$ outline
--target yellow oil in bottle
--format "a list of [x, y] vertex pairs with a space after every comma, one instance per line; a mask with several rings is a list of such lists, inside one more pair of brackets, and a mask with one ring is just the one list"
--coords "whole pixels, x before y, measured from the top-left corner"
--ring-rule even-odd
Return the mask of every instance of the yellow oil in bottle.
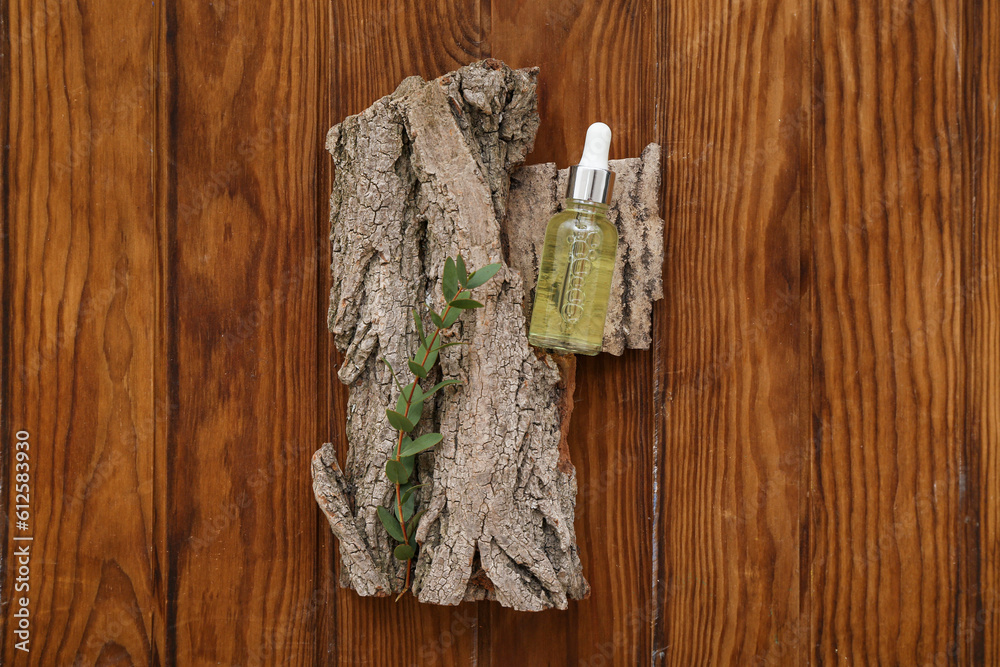
[[564, 210], [552, 217], [547, 226], [529, 331], [529, 342], [533, 345], [558, 351], [595, 355], [601, 351], [605, 321], [618, 244], [618, 232], [606, 217], [608, 208], [607, 204], [569, 198], [565, 201]]

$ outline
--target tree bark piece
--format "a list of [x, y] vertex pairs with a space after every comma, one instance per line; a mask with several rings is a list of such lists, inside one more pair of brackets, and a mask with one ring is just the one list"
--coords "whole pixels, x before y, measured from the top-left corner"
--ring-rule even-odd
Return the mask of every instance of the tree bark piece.
[[[461, 253], [473, 269], [536, 246], [521, 235], [521, 214], [534, 194], [522, 188], [518, 197], [510, 194], [510, 175], [531, 149], [538, 124], [535, 69], [515, 70], [488, 59], [429, 82], [410, 76], [394, 92], [331, 129], [326, 143], [336, 167], [331, 203], [332, 284], [328, 325], [345, 359], [337, 375], [351, 387], [347, 415], [348, 457], [341, 471], [331, 444], [315, 452], [312, 471], [316, 498], [340, 542], [342, 583], [364, 595], [388, 595], [402, 588], [405, 569], [391, 556], [394, 545], [377, 518], [376, 507], [389, 505], [395, 489], [383, 472], [397, 435], [387, 421], [384, 410], [396, 400], [396, 390], [383, 358], [407, 381], [406, 360], [419, 345], [410, 309], [442, 308], [441, 273], [445, 258]], [[486, 307], [463, 313], [453, 335], [469, 344], [441, 350], [440, 375], [463, 380], [461, 385], [445, 388], [426, 404], [417, 434], [435, 430], [445, 437], [436, 448], [419, 456], [414, 476], [427, 486], [418, 491], [417, 507], [426, 510], [415, 533], [420, 546], [412, 592], [423, 602], [455, 605], [463, 600], [492, 599], [520, 611], [562, 607], [588, 594], [575, 538], [576, 476], [565, 439], [572, 407], [574, 358], [540, 354], [527, 344], [525, 307], [534, 278], [504, 263], [504, 268], [474, 294]], [[543, 188], [559, 187], [553, 167]], [[551, 208], [556, 197], [539, 195], [538, 204]]]
[[[619, 245], [604, 334], [603, 351], [620, 356], [626, 348], [648, 349], [651, 343], [652, 302], [662, 298], [663, 221], [657, 213], [661, 181], [660, 146], [650, 143], [639, 157], [608, 161], [616, 176], [614, 191], [609, 205], [608, 218], [619, 230]], [[531, 286], [525, 293], [525, 312], [530, 314], [547, 219], [563, 208], [569, 169], [557, 170], [553, 162], [519, 168], [512, 174], [508, 216], [504, 224], [510, 250], [511, 267], [520, 272], [526, 285]]]

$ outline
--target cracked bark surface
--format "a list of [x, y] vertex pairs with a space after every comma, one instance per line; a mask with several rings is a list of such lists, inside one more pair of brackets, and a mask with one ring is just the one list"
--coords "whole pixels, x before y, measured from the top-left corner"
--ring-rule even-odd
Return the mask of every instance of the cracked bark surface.
[[[330, 443], [317, 450], [312, 462], [315, 497], [340, 542], [342, 583], [363, 595], [388, 595], [402, 588], [405, 567], [391, 556], [395, 545], [377, 518], [376, 507], [389, 504], [394, 488], [383, 472], [397, 434], [385, 419], [385, 408], [395, 401], [396, 391], [383, 356], [400, 372], [418, 342], [410, 308], [442, 307], [441, 272], [446, 257], [461, 253], [473, 269], [520, 253], [526, 223], [512, 218], [519, 206], [546, 220], [527, 200], [536, 195], [517, 180], [512, 194], [510, 174], [530, 151], [538, 125], [535, 69], [515, 70], [488, 59], [429, 82], [410, 76], [391, 94], [331, 129], [326, 142], [336, 167], [331, 203], [332, 285], [328, 325], [344, 358], [338, 378], [351, 387], [347, 413], [348, 457], [342, 471]], [[464, 313], [450, 334], [470, 344], [442, 349], [437, 375], [461, 379], [463, 384], [446, 388], [427, 402], [415, 436], [432, 430], [443, 434], [443, 441], [417, 459], [418, 507], [426, 509], [415, 534], [420, 547], [412, 588], [420, 602], [454, 605], [469, 599], [493, 599], [518, 610], [561, 608], [590, 592], [580, 564], [574, 528], [576, 476], [564, 437], [572, 407], [574, 358], [538, 354], [527, 344], [525, 308], [535, 271], [513, 262], [473, 294], [486, 307]], [[540, 191], [552, 188], [541, 178]]]

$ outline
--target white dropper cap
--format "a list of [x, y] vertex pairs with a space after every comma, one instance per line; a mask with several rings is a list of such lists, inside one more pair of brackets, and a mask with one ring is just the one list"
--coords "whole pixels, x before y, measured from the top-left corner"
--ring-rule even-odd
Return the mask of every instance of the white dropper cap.
[[596, 122], [588, 128], [583, 154], [579, 164], [570, 167], [567, 189], [567, 198], [606, 204], [609, 200], [612, 192], [615, 176], [609, 168], [608, 159], [611, 136], [611, 129], [603, 122]]
[[587, 131], [584, 149], [579, 165], [590, 168], [607, 170], [609, 151], [612, 133], [610, 127], [602, 122], [596, 122], [589, 126]]

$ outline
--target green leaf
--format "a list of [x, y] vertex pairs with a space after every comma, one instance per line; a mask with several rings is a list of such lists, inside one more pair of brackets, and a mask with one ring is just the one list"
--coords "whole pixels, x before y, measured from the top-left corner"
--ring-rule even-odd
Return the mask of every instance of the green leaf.
[[390, 410], [386, 410], [387, 418], [392, 426], [397, 429], [405, 432], [409, 432], [413, 430], [415, 424], [409, 420], [409, 419], [398, 412]]
[[438, 444], [443, 438], [442, 434], [436, 433], [428, 433], [412, 441], [407, 445], [405, 442], [401, 454], [407, 456], [415, 455]]
[[[414, 510], [415, 502], [415, 498], [412, 493], [409, 493], [409, 489], [414, 487], [406, 487], [405, 491], [402, 490], [400, 501], [402, 505], [403, 511], [402, 521], [405, 521], [412, 517]], [[398, 504], [394, 502], [393, 507], [394, 514], [399, 518], [398, 509]]]
[[433, 387], [430, 391], [425, 394], [425, 398], [432, 395], [441, 389], [447, 386], [457, 384], [461, 384], [461, 381], [456, 379], [447, 379], [440, 382]]
[[422, 488], [428, 486], [427, 484], [418, 484], [406, 488], [402, 495], [402, 501], [405, 505], [410, 499], [414, 497], [414, 494], [417, 489]]
[[432, 349], [428, 355], [426, 346], [422, 346], [418, 349], [414, 359], [423, 359], [422, 367], [428, 371], [432, 368], [438, 357], [438, 353], [436, 349]]
[[448, 313], [444, 321], [445, 328], [449, 327], [455, 323], [460, 316], [463, 311], [459, 308], [451, 308]]
[[378, 506], [377, 513], [379, 518], [389, 535], [399, 542], [403, 542], [402, 526], [398, 519], [384, 507]]
[[424, 341], [425, 336], [421, 319], [416, 309], [412, 309], [412, 314], [420, 341]]
[[443, 272], [442, 281], [442, 289], [446, 301], [452, 300], [458, 291], [458, 281], [456, 265], [453, 259], [449, 256], [446, 260]]
[[457, 259], [457, 266], [458, 282], [464, 288], [468, 280], [468, 274], [464, 259], [460, 253]]
[[457, 299], [452, 301], [450, 305], [454, 308], [467, 309], [471, 309], [482, 308], [483, 304], [475, 300], [469, 299]]
[[403, 389], [397, 377], [393, 368], [388, 360], [383, 356], [382, 360], [389, 369], [392, 377], [398, 389], [399, 389], [402, 393]]
[[475, 271], [469, 278], [466, 286], [471, 289], [482, 285], [495, 275], [501, 267], [500, 263], [495, 263], [483, 267]]
[[441, 316], [434, 311], [430, 309], [429, 314], [432, 321], [438, 329], [444, 328], [442, 321]]
[[396, 404], [396, 411], [405, 414], [406, 406], [408, 402], [414, 402], [420, 400], [424, 396], [421, 388], [417, 381], [413, 381], [402, 387], [401, 392]]
[[407, 535], [413, 535], [415, 527], [426, 510], [422, 510], [416, 513], [406, 524], [407, 531]]
[[427, 370], [419, 363], [413, 360], [408, 360], [408, 366], [413, 374], [420, 378], [425, 378], [427, 375]]
[[407, 418], [416, 426], [422, 416], [423, 404], [424, 406], [423, 400], [417, 401], [415, 400], [411, 405]]
[[403, 465], [406, 471], [408, 476], [412, 474], [414, 469], [415, 461], [415, 457], [411, 456], [404, 456], [400, 458], [400, 461]]
[[395, 484], [404, 484], [408, 481], [409, 476], [404, 465], [399, 460], [389, 459], [386, 463], [385, 469], [387, 477]]
[[[422, 414], [424, 394], [420, 386], [415, 382], [411, 382], [403, 387], [399, 398], [397, 399], [395, 411], [403, 416], [415, 426], [419, 420]], [[410, 399], [409, 408], [407, 402]]]
[[415, 550], [410, 544], [399, 544], [394, 550], [394, 555], [397, 560], [404, 561], [409, 561], [415, 555]]

